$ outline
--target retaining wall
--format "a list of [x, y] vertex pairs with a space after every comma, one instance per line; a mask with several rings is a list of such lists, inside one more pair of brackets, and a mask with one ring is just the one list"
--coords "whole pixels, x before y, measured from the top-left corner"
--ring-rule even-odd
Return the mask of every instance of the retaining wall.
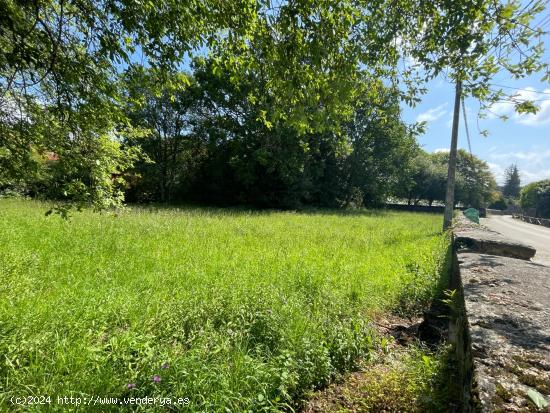
[[[454, 261], [452, 286], [456, 291], [453, 316], [450, 323], [450, 340], [453, 344], [458, 364], [458, 372], [455, 382], [461, 398], [460, 412], [537, 412], [536, 400], [550, 400], [550, 268], [530, 261], [536, 251], [532, 247], [504, 237], [470, 222], [460, 216], [453, 231]], [[549, 407], [542, 411], [550, 411]]]
[[[387, 209], [403, 211], [418, 212], [422, 212], [443, 213], [445, 208], [446, 207], [436, 205], [432, 206], [424, 205], [418, 205], [396, 204], [385, 204], [385, 208]], [[455, 207], [456, 210], [460, 210], [462, 211], [468, 208], [463, 207]]]

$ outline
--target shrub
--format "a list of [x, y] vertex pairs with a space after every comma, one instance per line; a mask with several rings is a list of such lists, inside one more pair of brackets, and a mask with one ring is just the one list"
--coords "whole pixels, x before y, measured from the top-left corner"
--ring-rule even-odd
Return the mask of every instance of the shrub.
[[520, 196], [520, 205], [525, 210], [531, 208], [535, 209], [535, 215], [545, 218], [550, 218], [550, 179], [534, 182], [529, 184], [522, 189]]

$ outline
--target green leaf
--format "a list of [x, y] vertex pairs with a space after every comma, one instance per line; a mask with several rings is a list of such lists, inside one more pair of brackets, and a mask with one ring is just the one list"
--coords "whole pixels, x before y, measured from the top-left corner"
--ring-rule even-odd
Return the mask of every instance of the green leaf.
[[536, 104], [531, 101], [526, 101], [516, 104], [515, 108], [517, 113], [526, 113], [535, 114], [538, 112], [539, 108]]
[[423, 361], [425, 366], [428, 367], [432, 366], [431, 365], [431, 360], [428, 356], [424, 355], [423, 354], [422, 359]]
[[537, 408], [542, 409], [548, 406], [549, 404], [547, 400], [545, 399], [543, 395], [536, 390], [531, 388], [527, 391], [527, 395], [531, 400], [537, 407]]

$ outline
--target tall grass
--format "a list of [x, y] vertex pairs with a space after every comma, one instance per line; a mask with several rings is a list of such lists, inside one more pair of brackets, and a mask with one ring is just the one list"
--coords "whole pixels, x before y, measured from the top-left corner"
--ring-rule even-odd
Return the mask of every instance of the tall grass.
[[[352, 368], [358, 357], [367, 357], [374, 343], [369, 321], [378, 314], [400, 308], [410, 312], [422, 309], [434, 295], [442, 272], [449, 240], [440, 231], [440, 215], [364, 211], [356, 213], [319, 212], [315, 213], [263, 212], [205, 209], [174, 209], [150, 210], [138, 208], [115, 215], [81, 212], [67, 222], [56, 216], [44, 217], [45, 205], [28, 201], [0, 200], [0, 399], [5, 410], [17, 408], [8, 402], [13, 395], [145, 397], [149, 396], [188, 397], [190, 411], [271, 411], [291, 407], [306, 391], [329, 382], [337, 373]], [[63, 408], [52, 403], [50, 410]]]

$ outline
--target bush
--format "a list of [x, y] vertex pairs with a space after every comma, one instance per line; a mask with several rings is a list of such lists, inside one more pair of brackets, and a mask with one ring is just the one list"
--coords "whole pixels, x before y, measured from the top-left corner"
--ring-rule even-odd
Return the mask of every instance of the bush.
[[550, 179], [548, 180], [544, 180], [531, 183], [523, 188], [520, 195], [520, 204], [523, 210], [531, 208], [535, 209], [535, 215], [539, 217], [550, 218]]
[[491, 209], [502, 210], [506, 210], [508, 206], [506, 201], [502, 195], [503, 194], [499, 194], [497, 199], [489, 205], [490, 210]]

